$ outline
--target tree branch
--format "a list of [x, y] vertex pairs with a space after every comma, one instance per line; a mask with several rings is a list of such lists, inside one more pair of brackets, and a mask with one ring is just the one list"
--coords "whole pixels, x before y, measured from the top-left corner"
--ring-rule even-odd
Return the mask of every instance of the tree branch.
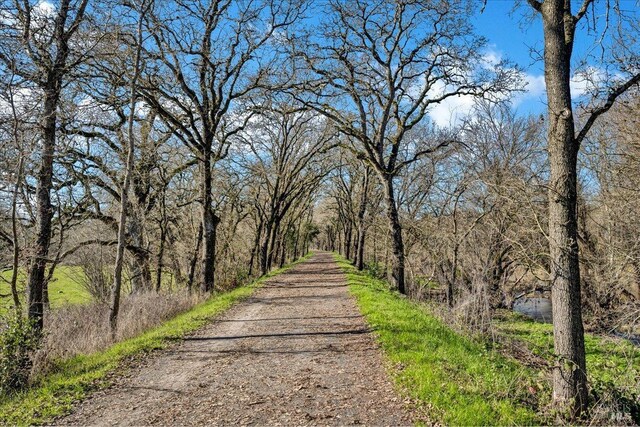
[[527, 0], [527, 1], [532, 8], [534, 8], [537, 12], [541, 12], [542, 4], [540, 1], [536, 0]]
[[601, 106], [592, 111], [584, 126], [580, 131], [575, 139], [576, 149], [579, 149], [580, 145], [599, 116], [600, 116], [609, 110], [613, 105], [618, 97], [625, 93], [629, 89], [640, 82], [640, 72], [616, 88], [612, 89], [605, 103]]

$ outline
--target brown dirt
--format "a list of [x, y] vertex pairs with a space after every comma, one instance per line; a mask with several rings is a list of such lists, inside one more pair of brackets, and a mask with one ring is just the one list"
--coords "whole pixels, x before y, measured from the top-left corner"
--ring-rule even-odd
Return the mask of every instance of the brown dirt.
[[411, 418], [386, 375], [379, 349], [347, 290], [345, 278], [329, 253], [318, 253], [309, 260], [270, 280], [251, 297], [223, 314], [220, 318], [174, 347], [154, 354], [129, 376], [118, 379], [113, 387], [95, 394], [77, 407], [72, 415], [58, 420], [56, 424], [75, 425], [214, 425], [406, 425], [411, 423]]

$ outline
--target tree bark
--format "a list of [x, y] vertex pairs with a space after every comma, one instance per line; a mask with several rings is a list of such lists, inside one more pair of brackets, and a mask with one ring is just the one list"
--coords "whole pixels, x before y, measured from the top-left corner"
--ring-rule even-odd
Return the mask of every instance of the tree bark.
[[345, 223], [344, 235], [345, 235], [344, 244], [344, 248], [345, 258], [348, 260], [352, 259], [351, 258], [351, 249], [353, 234], [352, 227], [350, 223]]
[[575, 23], [565, 0], [545, 0], [541, 7], [545, 39], [544, 58], [548, 108], [548, 145], [550, 168], [549, 197], [549, 235], [554, 335], [554, 345], [557, 361], [553, 376], [553, 400], [559, 408], [572, 418], [578, 417], [587, 409], [588, 400], [583, 323], [582, 319], [577, 225], [577, 162], [578, 146], [576, 142], [570, 90], [571, 69], [570, 64], [572, 52]]
[[265, 275], [268, 271], [269, 267], [268, 256], [269, 258], [269, 245], [270, 245], [273, 226], [273, 220], [269, 219], [266, 224], [265, 228], [264, 239], [260, 249], [260, 269], [261, 275]]
[[145, 220], [141, 212], [135, 212], [136, 207], [130, 205], [133, 211], [129, 218], [129, 233], [131, 244], [139, 249], [132, 253], [133, 257], [131, 265], [132, 274], [131, 279], [131, 293], [145, 292], [151, 289], [151, 278], [150, 257], [148, 252], [144, 249], [146, 245], [145, 238], [145, 229], [144, 224]]
[[160, 206], [161, 216], [159, 223], [160, 234], [159, 239], [159, 247], [156, 262], [156, 270], [155, 291], [160, 293], [162, 282], [162, 278], [164, 263], [163, 261], [167, 235], [169, 225], [167, 217], [166, 200], [166, 184], [162, 191], [160, 202], [161, 202]]
[[[12, 196], [11, 213], [12, 235], [12, 247], [13, 251], [12, 264], [12, 272], [10, 282], [11, 293], [15, 309], [19, 316], [21, 313], [21, 305], [17, 288], [17, 282], [19, 270], [19, 260], [20, 250], [18, 240], [18, 229], [17, 206], [17, 201], [21, 186], [24, 168], [24, 156], [21, 154], [20, 156], [14, 189]], [[17, 117], [15, 117], [16, 125], [17, 127]]]
[[273, 261], [275, 256], [277, 256], [277, 248], [276, 248], [278, 233], [280, 229], [281, 217], [276, 217], [271, 229], [271, 233], [269, 246], [267, 254], [267, 267], [266, 272], [270, 271], [273, 265]]
[[158, 252], [156, 262], [156, 270], [155, 291], [160, 292], [162, 280], [163, 259], [164, 255], [165, 244], [166, 238], [166, 226], [162, 225], [160, 227], [160, 239]]
[[216, 231], [219, 219], [213, 211], [212, 204], [212, 176], [211, 153], [205, 150], [203, 157], [202, 192], [201, 196], [202, 200], [202, 215], [203, 237], [203, 252], [201, 262], [202, 270], [201, 288], [202, 292], [209, 292], [214, 290], [215, 274], [215, 255]]
[[30, 265], [28, 277], [28, 317], [39, 331], [43, 328], [44, 303], [43, 296], [43, 290], [45, 286], [45, 272], [51, 237], [53, 210], [50, 195], [52, 187], [53, 163], [56, 135], [57, 111], [61, 88], [61, 77], [57, 74], [50, 77], [44, 91], [44, 99], [42, 117], [42, 147], [40, 153], [41, 161], [37, 176], [36, 197], [36, 235], [33, 259]]
[[278, 267], [281, 268], [284, 266], [286, 259], [287, 248], [286, 241], [286, 234], [284, 234], [281, 238], [280, 261], [279, 259]]
[[[70, 0], [61, 0], [57, 6], [52, 35], [44, 42], [46, 46], [39, 45], [42, 40], [34, 40], [28, 29], [32, 17], [30, 7], [22, 8], [21, 12], [27, 17], [23, 34], [25, 43], [29, 44], [33, 42], [37, 44], [38, 54], [30, 58], [41, 71], [43, 80], [37, 82], [43, 93], [42, 112], [40, 116], [41, 148], [39, 153], [40, 161], [36, 179], [36, 218], [35, 241], [28, 273], [28, 318], [34, 322], [36, 330], [42, 330], [44, 310], [43, 290], [46, 285], [45, 271], [51, 238], [53, 211], [50, 193], [52, 189], [53, 165], [55, 150], [58, 106], [62, 89], [63, 77], [68, 70], [69, 40], [76, 31], [83, 18], [87, 0], [81, 1], [78, 5], [75, 18], [70, 21]], [[52, 56], [38, 56], [48, 51], [50, 47], [54, 47]], [[32, 52], [31, 48], [25, 51]], [[20, 9], [21, 5], [15, 4]]]
[[388, 221], [391, 240], [392, 258], [392, 279], [394, 287], [402, 294], [406, 294], [405, 283], [405, 268], [404, 249], [402, 231], [396, 204], [393, 183], [393, 178], [388, 176], [383, 177], [385, 193], [386, 210]]
[[248, 275], [251, 276], [253, 271], [256, 255], [260, 249], [260, 238], [262, 233], [263, 223], [262, 219], [260, 219], [258, 226], [256, 230], [256, 234], [253, 245], [250, 258]]
[[362, 271], [364, 267], [364, 260], [365, 232], [366, 234], [365, 225], [365, 218], [368, 199], [370, 169], [367, 167], [364, 174], [363, 181], [362, 192], [360, 200], [360, 204], [357, 217], [357, 236], [355, 260], [355, 265], [358, 271]]
[[187, 285], [189, 290], [192, 291], [194, 283], [196, 266], [197, 262], [203, 235], [203, 227], [202, 222], [199, 223], [195, 246], [191, 260], [190, 265]]

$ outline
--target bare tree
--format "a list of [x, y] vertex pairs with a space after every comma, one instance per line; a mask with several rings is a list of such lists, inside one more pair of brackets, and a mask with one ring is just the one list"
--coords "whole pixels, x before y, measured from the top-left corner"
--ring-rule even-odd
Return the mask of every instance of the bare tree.
[[150, 74], [142, 90], [146, 100], [156, 109], [185, 145], [192, 149], [198, 160], [200, 171], [203, 240], [201, 289], [205, 292], [214, 290], [216, 228], [221, 220], [212, 209], [212, 179], [216, 163], [227, 156], [231, 140], [246, 126], [251, 114], [242, 111], [241, 106], [248, 96], [269, 83], [277, 53], [273, 48], [274, 36], [292, 24], [303, 10], [301, 3], [297, 1], [260, 0], [256, 2], [238, 3], [227, 0], [213, 0], [205, 2], [190, 1], [169, 5], [155, 11], [153, 23], [153, 47], [146, 53], [154, 64], [155, 74]]
[[122, 282], [122, 273], [126, 240], [126, 227], [128, 204], [128, 197], [134, 166], [136, 141], [135, 143], [134, 123], [136, 116], [136, 104], [138, 100], [137, 84], [141, 73], [141, 54], [143, 47], [143, 29], [146, 16], [153, 6], [153, 0], [141, 0], [139, 4], [132, 3], [137, 17], [135, 51], [135, 56], [130, 84], [129, 95], [130, 99], [127, 132], [128, 141], [124, 180], [120, 196], [121, 208], [118, 224], [117, 249], [114, 270], [114, 280], [111, 295], [109, 318], [112, 337], [115, 337], [117, 329], [117, 320], [120, 304], [120, 297]]
[[295, 54], [299, 60], [298, 73], [306, 79], [307, 94], [300, 96], [307, 104], [333, 120], [338, 128], [355, 143], [351, 148], [357, 157], [366, 160], [383, 183], [393, 255], [392, 273], [394, 285], [401, 293], [405, 293], [405, 257], [401, 223], [397, 207], [394, 179], [406, 165], [449, 144], [450, 140], [425, 141], [416, 148], [406, 144], [406, 137], [425, 117], [431, 107], [451, 97], [465, 95], [479, 96], [506, 90], [513, 82], [514, 73], [490, 67], [482, 58], [481, 52], [485, 42], [482, 38], [475, 36], [469, 23], [470, 3], [462, 1], [449, 2], [368, 0], [348, 1], [330, 1], [325, 11], [328, 21], [312, 31], [319, 33], [304, 38]]
[[[587, 111], [583, 126], [576, 131], [571, 89], [573, 51], [579, 23], [587, 18], [590, 7], [594, 6], [594, 0], [584, 0], [575, 14], [572, 10], [572, 2], [568, 0], [528, 0], [529, 5], [542, 17], [544, 36], [544, 57], [548, 112], [548, 146], [550, 167], [549, 198], [549, 236], [554, 327], [554, 346], [558, 361], [554, 369], [553, 394], [554, 402], [571, 418], [579, 417], [587, 409], [588, 396], [582, 313], [578, 237], [577, 204], [577, 159], [580, 146], [596, 120], [611, 108], [618, 97], [640, 82], [640, 73], [637, 68], [638, 58], [632, 47], [638, 43], [623, 35], [628, 42], [615, 59], [624, 77], [607, 79], [607, 89], [599, 92], [604, 95], [604, 100]], [[638, 28], [620, 25], [624, 32], [632, 32]]]
[[52, 11], [42, 8], [37, 2], [15, 0], [4, 4], [2, 9], [8, 11], [10, 19], [3, 19], [2, 37], [7, 46], [16, 46], [14, 52], [1, 51], [0, 59], [5, 67], [20, 73], [22, 77], [31, 81], [41, 95], [40, 130], [40, 163], [37, 175], [36, 204], [37, 219], [35, 243], [28, 273], [28, 314], [38, 329], [42, 329], [44, 308], [43, 292], [46, 280], [45, 271], [48, 259], [54, 211], [51, 201], [53, 170], [56, 142], [59, 104], [64, 82], [70, 71], [77, 66], [82, 57], [72, 47], [73, 39], [80, 28], [84, 18], [88, 0], [61, 0]]
[[330, 143], [333, 138], [333, 130], [323, 117], [290, 104], [274, 102], [273, 107], [264, 110], [261, 118], [256, 118], [243, 137], [250, 155], [247, 160], [253, 176], [259, 180], [260, 189], [254, 205], [262, 218], [261, 222], [260, 265], [261, 273], [266, 274], [272, 266], [277, 253], [276, 244], [285, 230], [281, 229], [283, 219], [297, 203], [304, 202], [314, 192], [328, 172], [327, 152], [332, 148]]

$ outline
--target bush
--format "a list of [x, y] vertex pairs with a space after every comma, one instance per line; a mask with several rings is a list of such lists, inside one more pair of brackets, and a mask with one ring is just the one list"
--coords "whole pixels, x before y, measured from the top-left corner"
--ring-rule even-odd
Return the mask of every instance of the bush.
[[113, 281], [112, 265], [114, 263], [112, 251], [105, 251], [100, 247], [98, 251], [87, 251], [78, 255], [78, 264], [82, 269], [83, 274], [76, 278], [79, 282], [89, 293], [93, 297], [95, 301], [105, 303], [109, 301], [110, 294]]
[[23, 388], [27, 385], [29, 379], [32, 363], [32, 358], [39, 345], [39, 334], [34, 326], [34, 324], [18, 315], [10, 315], [0, 320], [2, 326], [0, 329], [0, 395], [7, 395]]
[[382, 279], [382, 280], [386, 279], [387, 273], [387, 269], [384, 264], [377, 262], [370, 262], [365, 264], [365, 270], [367, 274], [378, 279]]

